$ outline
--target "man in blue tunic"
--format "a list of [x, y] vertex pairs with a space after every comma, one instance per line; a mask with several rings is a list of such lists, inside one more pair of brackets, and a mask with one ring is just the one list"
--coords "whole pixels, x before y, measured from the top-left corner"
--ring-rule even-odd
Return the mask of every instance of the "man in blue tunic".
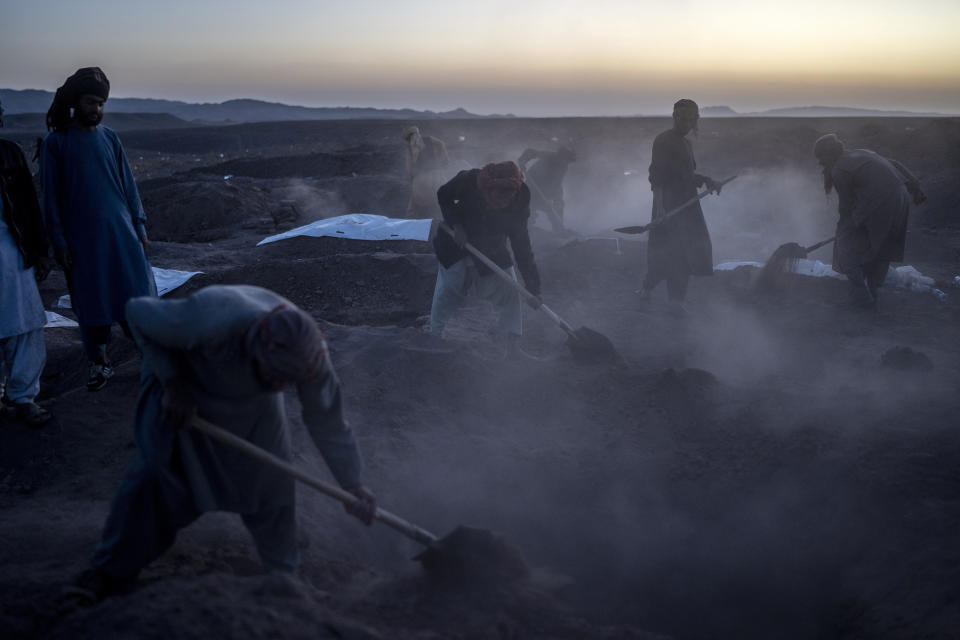
[[59, 88], [47, 116], [47, 127], [52, 131], [43, 142], [41, 172], [47, 229], [56, 260], [65, 271], [74, 311], [77, 315], [86, 354], [91, 364], [87, 387], [91, 391], [99, 390], [113, 374], [106, 352], [112, 325], [118, 322], [127, 334], [123, 307], [131, 297], [156, 294], [156, 287], [146, 253], [148, 242], [145, 227], [145, 215], [134, 180], [118, 137], [112, 130], [100, 125], [104, 104], [109, 94], [109, 81], [98, 67], [81, 68]]
[[135, 417], [134, 436], [138, 453], [115, 496], [91, 569], [80, 577], [73, 592], [81, 598], [94, 601], [130, 586], [140, 570], [171, 546], [178, 531], [207, 511], [221, 510], [240, 514], [267, 570], [292, 573], [298, 566], [293, 479], [281, 472], [183, 425], [193, 412], [281, 458], [290, 459], [290, 438], [282, 388], [295, 385], [305, 426], [336, 480], [359, 499], [348, 511], [369, 524], [376, 508], [375, 496], [361, 484], [361, 461], [353, 432], [344, 417], [339, 381], [328, 356], [325, 340], [312, 317], [278, 294], [256, 286], [208, 286], [185, 298], [168, 300], [155, 297], [133, 298], [127, 305], [127, 322], [143, 356], [142, 384]]
[[44, 232], [41, 213], [31, 175], [22, 150], [13, 142], [0, 139], [0, 382], [4, 382], [2, 400], [3, 407], [31, 426], [40, 426], [51, 418], [49, 412], [33, 402], [39, 390], [39, 379], [45, 364], [46, 355], [43, 328], [46, 322], [45, 313], [36, 282], [45, 279], [50, 269], [47, 240]]

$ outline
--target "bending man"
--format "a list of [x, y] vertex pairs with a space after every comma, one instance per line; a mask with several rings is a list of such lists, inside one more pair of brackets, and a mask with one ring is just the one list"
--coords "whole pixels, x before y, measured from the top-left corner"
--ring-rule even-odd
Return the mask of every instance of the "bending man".
[[186, 298], [169, 300], [152, 297], [135, 298], [127, 304], [127, 321], [143, 356], [142, 385], [133, 429], [139, 454], [117, 490], [92, 567], [77, 583], [95, 600], [132, 583], [140, 570], [170, 547], [177, 532], [206, 511], [222, 510], [241, 514], [266, 568], [290, 573], [298, 567], [293, 479], [191, 428], [181, 428], [195, 410], [199, 416], [284, 459], [290, 459], [290, 439], [282, 389], [296, 384], [304, 423], [337, 482], [361, 501], [349, 511], [369, 524], [375, 509], [375, 498], [361, 483], [361, 463], [357, 444], [344, 416], [338, 379], [329, 360], [325, 341], [311, 316], [281, 296], [256, 286], [209, 286]]
[[866, 305], [874, 304], [892, 261], [903, 261], [910, 201], [920, 205], [926, 198], [916, 177], [900, 163], [865, 149], [847, 150], [835, 134], [828, 134], [815, 141], [814, 154], [823, 168], [824, 186], [827, 195], [836, 187], [839, 199], [839, 211], [833, 257], [833, 269], [846, 275], [853, 286], [852, 295]]
[[430, 326], [432, 332], [440, 336], [450, 318], [471, 291], [493, 302], [499, 309], [498, 328], [515, 339], [522, 335], [522, 309], [520, 295], [485, 266], [475, 261], [462, 246], [468, 241], [494, 262], [515, 277], [511, 248], [528, 291], [537, 297], [540, 292], [540, 277], [535, 263], [527, 226], [530, 215], [530, 192], [523, 180], [523, 174], [515, 163], [508, 161], [460, 172], [438, 190], [437, 197], [445, 222], [455, 230], [455, 237], [440, 229], [434, 240], [435, 251], [440, 263], [431, 311]]
[[47, 117], [47, 127], [53, 131], [44, 140], [42, 151], [42, 179], [47, 229], [57, 262], [64, 269], [87, 357], [91, 365], [86, 387], [93, 392], [102, 388], [113, 374], [106, 352], [112, 324], [119, 322], [126, 333], [124, 306], [131, 297], [156, 294], [156, 287], [146, 253], [148, 243], [145, 228], [145, 216], [134, 179], [117, 135], [110, 129], [100, 125], [104, 106], [109, 94], [109, 82], [98, 66], [78, 70], [58, 89]]

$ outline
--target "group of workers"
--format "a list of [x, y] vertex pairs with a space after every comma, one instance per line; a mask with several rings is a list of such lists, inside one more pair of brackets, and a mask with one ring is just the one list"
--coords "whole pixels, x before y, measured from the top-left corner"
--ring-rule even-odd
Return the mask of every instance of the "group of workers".
[[[562, 183], [569, 164], [577, 159], [573, 150], [563, 147], [553, 152], [526, 149], [518, 160], [462, 171], [437, 189], [437, 199], [443, 220], [456, 231], [454, 237], [439, 232], [434, 242], [439, 265], [430, 322], [431, 331], [441, 334], [452, 313], [468, 293], [490, 300], [499, 310], [498, 327], [517, 337], [523, 332], [520, 296], [461, 249], [469, 241], [512, 275], [515, 262], [527, 288], [539, 301], [540, 281], [527, 228], [532, 213], [539, 210], [547, 214], [555, 232], [565, 233]], [[865, 149], [848, 150], [834, 133], [817, 139], [813, 152], [823, 169], [826, 193], [838, 190], [839, 212], [832, 268], [849, 277], [852, 298], [864, 306], [874, 306], [891, 262], [903, 260], [910, 203], [919, 204], [927, 200], [916, 177], [900, 163]], [[653, 194], [652, 223], [647, 244], [647, 271], [640, 290], [641, 301], [649, 301], [656, 286], [665, 281], [671, 310], [682, 315], [690, 277], [713, 275], [713, 246], [698, 197], [703, 192], [721, 193], [722, 183], [698, 172], [689, 134], [698, 130], [699, 106], [691, 99], [682, 99], [673, 104], [673, 126], [655, 137], [648, 177]], [[491, 194], [491, 184], [510, 187], [514, 193]], [[524, 172], [531, 159], [535, 164]]]
[[[183, 299], [159, 299], [150, 266], [144, 210], [117, 134], [100, 124], [111, 85], [100, 68], [78, 69], [58, 90], [46, 119], [49, 131], [40, 153], [41, 209], [26, 160], [16, 143], [0, 141], [0, 282], [3, 401], [23, 422], [38, 426], [51, 418], [35, 401], [45, 357], [42, 329], [46, 321], [36, 282], [48, 276], [50, 249], [65, 275], [90, 367], [87, 389], [100, 390], [113, 373], [106, 351], [112, 325], [117, 323], [139, 348], [143, 369], [133, 431], [138, 453], [118, 488], [90, 568], [79, 577], [71, 592], [91, 602], [130, 587], [140, 571], [172, 545], [176, 532], [206, 511], [225, 510], [240, 514], [267, 569], [288, 573], [298, 566], [293, 483], [288, 476], [250, 460], [189, 426], [197, 415], [284, 459], [291, 455], [283, 388], [296, 387], [305, 426], [338, 483], [356, 498], [347, 510], [368, 525], [376, 513], [376, 497], [362, 482], [362, 464], [356, 440], [344, 417], [341, 390], [315, 319], [285, 298], [256, 286], [208, 286]], [[434, 202], [450, 231], [439, 231], [433, 240], [439, 264], [429, 328], [439, 335], [467, 294], [489, 298], [499, 310], [498, 329], [514, 339], [523, 334], [522, 309], [518, 292], [465, 251], [468, 242], [527, 288], [532, 306], [539, 307], [540, 278], [527, 229], [532, 209], [546, 212], [555, 231], [564, 230], [562, 178], [577, 154], [566, 148], [551, 152], [528, 149], [520, 158], [461, 171], [435, 189]], [[841, 196], [834, 265], [873, 301], [890, 261], [902, 259], [909, 203], [925, 199], [918, 182], [902, 165], [867, 150], [847, 150], [833, 134], [819, 138], [813, 151], [823, 167], [825, 187]], [[672, 302], [683, 302], [690, 276], [712, 274], [712, 246], [700, 206], [694, 202], [650, 233], [644, 298], [662, 281]], [[699, 186], [719, 193], [721, 185], [697, 170], [688, 133], [696, 130], [700, 112], [695, 102], [684, 99], [674, 104], [672, 128], [655, 137], [650, 168], [654, 221], [697, 195]], [[410, 127], [404, 131], [412, 183], [421, 174], [433, 185], [449, 162], [443, 143]], [[407, 212], [425, 213], [420, 188]]]

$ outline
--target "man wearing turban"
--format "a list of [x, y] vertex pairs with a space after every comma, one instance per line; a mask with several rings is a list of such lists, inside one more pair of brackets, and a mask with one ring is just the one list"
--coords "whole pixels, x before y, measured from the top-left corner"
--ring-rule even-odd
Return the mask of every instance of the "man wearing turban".
[[116, 133], [100, 124], [110, 87], [108, 79], [97, 66], [79, 69], [58, 89], [47, 116], [48, 134], [41, 148], [41, 180], [43, 189], [45, 222], [55, 258], [64, 271], [90, 367], [87, 388], [92, 391], [102, 388], [113, 373], [106, 352], [112, 325], [119, 322], [126, 332], [123, 313], [126, 302], [134, 296], [156, 295], [156, 286], [146, 253], [148, 242], [145, 227], [145, 216], [135, 181]]
[[535, 296], [540, 295], [540, 276], [535, 263], [528, 230], [530, 211], [530, 191], [524, 183], [523, 174], [513, 161], [488, 164], [481, 169], [463, 170], [438, 190], [437, 199], [445, 222], [455, 230], [455, 236], [439, 230], [434, 240], [435, 251], [440, 263], [431, 312], [430, 331], [440, 336], [448, 321], [470, 292], [491, 301], [499, 310], [498, 329], [515, 339], [522, 334], [522, 308], [519, 294], [482, 264], [474, 260], [462, 246], [468, 241], [499, 266], [514, 275], [514, 257], [527, 290]]
[[916, 177], [901, 163], [865, 149], [847, 150], [835, 133], [819, 137], [814, 146], [814, 154], [823, 170], [824, 186], [827, 195], [836, 187], [839, 199], [839, 212], [833, 258], [833, 269], [846, 275], [853, 286], [852, 295], [866, 306], [875, 304], [879, 289], [886, 277], [890, 262], [903, 260], [910, 202], [920, 205], [926, 198]]
[[[682, 311], [690, 275], [708, 276], [713, 274], [712, 245], [699, 201], [691, 204], [667, 221], [650, 231], [648, 243], [648, 270], [643, 285], [643, 297], [648, 300], [652, 291], [661, 281], [666, 281], [668, 296], [675, 309]], [[701, 185], [719, 193], [721, 187], [710, 177], [697, 173], [691, 142], [685, 137], [692, 131], [696, 131], [699, 118], [698, 104], [688, 99], [681, 99], [675, 103], [673, 111], [673, 127], [657, 136], [654, 141], [649, 176], [653, 197], [652, 221], [659, 218], [697, 195], [697, 190]]]
[[128, 325], [143, 355], [142, 384], [133, 428], [138, 453], [117, 491], [91, 568], [77, 583], [94, 600], [131, 584], [140, 570], [170, 547], [177, 532], [205, 512], [217, 510], [239, 513], [252, 536], [266, 569], [290, 573], [298, 567], [293, 479], [282, 473], [191, 428], [180, 428], [194, 413], [283, 459], [291, 458], [290, 436], [282, 389], [296, 386], [304, 424], [338, 483], [360, 500], [347, 511], [369, 524], [376, 507], [374, 495], [361, 484], [361, 461], [355, 437], [344, 417], [339, 381], [328, 356], [325, 340], [312, 317], [278, 294], [256, 286], [208, 286], [185, 298], [166, 300], [151, 296], [134, 298], [126, 304]]

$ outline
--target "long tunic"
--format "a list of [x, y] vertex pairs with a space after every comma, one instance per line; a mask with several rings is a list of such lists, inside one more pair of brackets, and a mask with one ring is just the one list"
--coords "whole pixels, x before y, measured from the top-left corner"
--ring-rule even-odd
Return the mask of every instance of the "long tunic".
[[43, 142], [41, 175], [44, 195], [44, 214], [50, 241], [55, 249], [69, 248], [73, 263], [70, 275], [73, 307], [81, 324], [89, 326], [109, 325], [124, 319], [124, 305], [132, 297], [156, 294], [156, 287], [150, 267], [139, 239], [143, 232], [145, 216], [134, 179], [117, 135], [109, 128], [98, 126], [93, 130], [71, 128], [49, 134]]
[[837, 240], [834, 247], [833, 268], [839, 272], [846, 273], [872, 261], [903, 261], [910, 199], [905, 183], [914, 178], [907, 175], [892, 161], [870, 150], [858, 149], [846, 152], [838, 159], [832, 170], [832, 176], [839, 198], [839, 219], [836, 230]]
[[35, 279], [33, 268], [25, 268], [24, 260], [10, 231], [6, 221], [5, 198], [0, 197], [0, 339], [24, 334], [44, 326], [46, 322], [45, 312]]
[[[712, 244], [699, 202], [695, 202], [663, 224], [650, 231], [648, 242], [648, 270], [654, 277], [671, 273], [684, 273], [690, 275], [713, 275]], [[668, 212], [697, 195], [697, 188], [704, 183], [705, 177], [695, 173], [696, 166], [690, 141], [677, 133], [673, 128], [658, 135], [654, 140], [649, 176], [651, 188], [662, 192], [662, 211], [654, 210], [652, 218]]]
[[[143, 384], [135, 420], [135, 439], [146, 464], [161, 468], [174, 482], [184, 482], [199, 512], [214, 510], [253, 513], [272, 506], [294, 504], [293, 482], [289, 477], [192, 429], [172, 429], [160, 421], [161, 383], [181, 376], [197, 404], [198, 415], [284, 459], [290, 459], [290, 443], [282, 393], [264, 389], [255, 373], [253, 361], [246, 348], [245, 336], [252, 323], [279, 304], [297, 308], [285, 298], [258, 286], [209, 286], [186, 298], [169, 300], [152, 297], [135, 298], [127, 304], [127, 321], [143, 356]], [[356, 441], [343, 415], [339, 382], [328, 358], [319, 377], [297, 387], [304, 424], [337, 481], [346, 488], [360, 483], [361, 464]]]

